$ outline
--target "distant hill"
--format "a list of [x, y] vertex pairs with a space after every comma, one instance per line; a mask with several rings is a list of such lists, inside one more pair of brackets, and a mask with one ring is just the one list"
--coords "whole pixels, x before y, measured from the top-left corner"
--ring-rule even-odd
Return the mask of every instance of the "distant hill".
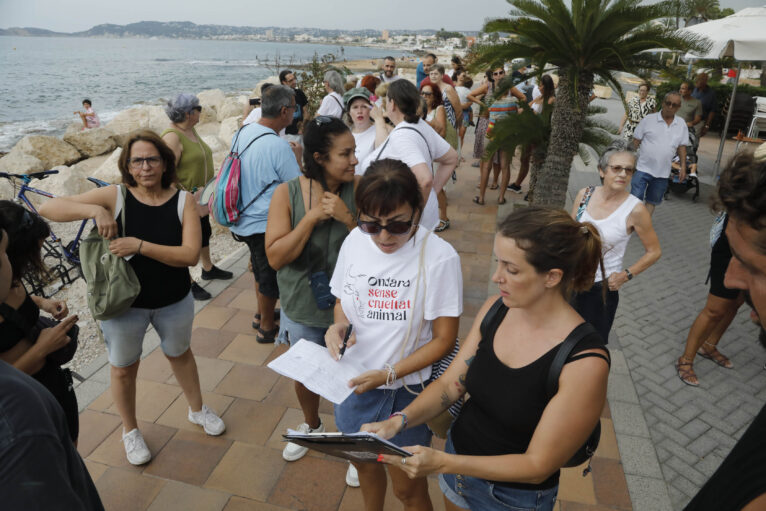
[[[86, 31], [65, 33], [30, 27], [14, 27], [7, 29], [0, 29], [0, 35], [13, 36], [35, 36], [39, 37], [54, 36], [129, 38], [168, 38], [189, 39], [242, 38], [268, 35], [276, 39], [290, 39], [296, 35], [303, 34], [318, 37], [336, 37], [342, 35], [348, 35], [356, 37], [380, 37], [381, 30], [366, 29], [362, 30], [329, 30], [314, 28], [286, 27], [246, 27], [222, 25], [200, 25], [190, 22], [169, 22], [143, 21], [125, 25], [105, 24], [97, 25]], [[389, 30], [390, 36], [410, 34], [433, 35], [437, 31], [430, 29], [422, 30]], [[468, 36], [475, 32], [463, 32]]]

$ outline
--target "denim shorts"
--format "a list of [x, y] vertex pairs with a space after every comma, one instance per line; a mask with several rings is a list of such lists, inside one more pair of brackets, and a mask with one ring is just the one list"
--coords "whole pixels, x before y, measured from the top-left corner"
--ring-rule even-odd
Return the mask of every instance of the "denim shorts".
[[106, 345], [110, 365], [117, 367], [127, 367], [140, 360], [144, 337], [150, 323], [155, 329], [161, 340], [161, 348], [164, 354], [169, 357], [177, 357], [184, 354], [190, 347], [192, 324], [194, 317], [194, 301], [190, 291], [186, 297], [173, 304], [156, 309], [132, 308], [118, 317], [100, 322]]
[[[417, 396], [408, 391], [404, 386], [397, 389], [374, 389], [361, 394], [352, 393], [343, 403], [334, 406], [336, 426], [338, 430], [344, 433], [351, 433], [358, 432], [363, 424], [385, 420], [392, 414], [403, 409], [411, 403]], [[417, 445], [430, 446], [432, 435], [431, 430], [425, 424], [404, 430], [389, 440], [399, 447]], [[415, 385], [408, 385], [411, 390], [418, 391], [422, 388], [419, 383]]]
[[280, 320], [278, 336], [276, 340], [277, 344], [287, 344], [291, 346], [298, 342], [301, 338], [324, 347], [325, 345], [325, 334], [328, 328], [314, 327], [308, 326], [292, 321], [285, 313], [283, 308], [280, 313]]
[[[439, 485], [446, 498], [459, 507], [472, 510], [493, 511], [553, 511], [558, 491], [558, 485], [544, 490], [522, 490], [494, 484], [486, 480], [457, 474], [440, 474], [439, 479]], [[452, 454], [456, 453], [449, 432], [445, 448], [445, 452]]]
[[662, 202], [664, 194], [668, 186], [668, 178], [657, 178], [647, 173], [636, 170], [631, 181], [631, 194], [643, 201], [656, 206]]

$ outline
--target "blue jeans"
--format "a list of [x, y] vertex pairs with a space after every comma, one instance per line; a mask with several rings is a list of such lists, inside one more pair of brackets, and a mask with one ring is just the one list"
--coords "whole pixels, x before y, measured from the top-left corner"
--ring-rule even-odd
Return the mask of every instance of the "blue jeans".
[[631, 194], [643, 201], [649, 204], [658, 205], [662, 202], [664, 194], [668, 186], [668, 178], [657, 178], [647, 173], [636, 170], [631, 181]]
[[[439, 479], [439, 485], [446, 498], [457, 506], [465, 509], [487, 511], [553, 511], [558, 491], [558, 485], [544, 490], [524, 490], [498, 485], [486, 480], [457, 474], [440, 474]], [[445, 452], [452, 454], [456, 453], [449, 433], [445, 447]]]
[[139, 360], [142, 352], [142, 344], [149, 324], [153, 325], [161, 340], [161, 349], [166, 356], [175, 357], [183, 355], [190, 347], [192, 324], [194, 317], [194, 301], [190, 291], [186, 297], [173, 304], [156, 309], [131, 308], [118, 317], [100, 322], [106, 345], [110, 365], [117, 367], [128, 367]]
[[307, 326], [293, 321], [288, 317], [282, 308], [280, 315], [279, 333], [276, 340], [277, 344], [287, 344], [291, 346], [303, 339], [324, 347], [325, 345], [325, 335], [327, 328]]

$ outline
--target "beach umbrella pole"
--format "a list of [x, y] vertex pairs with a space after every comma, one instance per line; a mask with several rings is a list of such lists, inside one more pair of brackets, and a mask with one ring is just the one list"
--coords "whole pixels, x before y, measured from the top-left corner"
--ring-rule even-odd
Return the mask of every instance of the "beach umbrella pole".
[[731, 117], [734, 106], [738, 83], [741, 70], [741, 62], [738, 60], [736, 76], [734, 80], [732, 92], [723, 131], [722, 133], [717, 156], [715, 163], [714, 176], [714, 184], [719, 176], [719, 172], [722, 155], [727, 135]]

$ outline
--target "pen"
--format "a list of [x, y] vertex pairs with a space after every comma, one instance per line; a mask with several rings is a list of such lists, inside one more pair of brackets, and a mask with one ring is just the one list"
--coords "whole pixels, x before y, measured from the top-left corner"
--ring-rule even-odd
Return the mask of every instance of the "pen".
[[350, 336], [352, 332], [353, 326], [354, 325], [349, 324], [349, 326], [344, 336], [342, 345], [339, 354], [338, 360], [341, 360], [344, 354], [347, 347], [347, 343]]

